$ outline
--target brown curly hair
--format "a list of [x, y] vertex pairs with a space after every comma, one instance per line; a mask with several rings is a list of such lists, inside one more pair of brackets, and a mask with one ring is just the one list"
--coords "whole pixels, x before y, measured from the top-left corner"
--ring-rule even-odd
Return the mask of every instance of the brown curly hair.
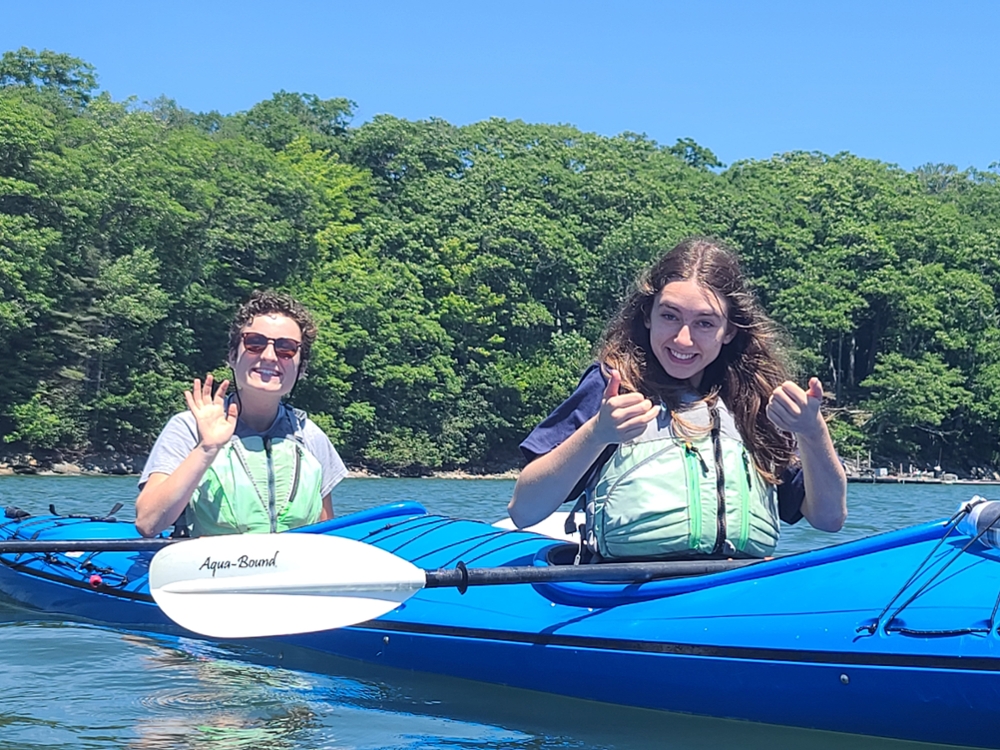
[[229, 335], [229, 360], [235, 360], [241, 339], [242, 330], [252, 322], [255, 317], [276, 313], [284, 315], [298, 324], [302, 333], [298, 374], [300, 378], [305, 374], [311, 353], [311, 348], [317, 337], [317, 327], [309, 311], [299, 302], [289, 295], [271, 290], [259, 290], [253, 292], [250, 297], [237, 311], [231, 323]]
[[718, 239], [710, 237], [690, 237], [683, 240], [637, 278], [625, 300], [606, 328], [598, 347], [598, 361], [620, 371], [623, 390], [636, 391], [676, 412], [681, 406], [683, 394], [690, 392], [690, 385], [669, 376], [650, 349], [649, 322], [655, 297], [669, 283], [675, 281], [694, 281], [713, 292], [726, 307], [728, 324], [736, 329], [735, 337], [722, 347], [720, 354], [703, 372], [699, 389], [703, 398], [720, 397], [728, 408], [762, 476], [772, 484], [793, 459], [794, 442], [767, 418], [765, 410], [773, 389], [791, 377], [782, 332], [763, 310], [749, 286], [735, 252]]

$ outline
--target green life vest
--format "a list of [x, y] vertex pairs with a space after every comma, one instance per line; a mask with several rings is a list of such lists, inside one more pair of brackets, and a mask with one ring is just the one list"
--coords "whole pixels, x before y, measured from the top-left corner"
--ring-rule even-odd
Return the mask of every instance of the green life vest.
[[676, 424], [666, 410], [638, 438], [620, 445], [586, 490], [586, 545], [603, 559], [650, 559], [698, 554], [723, 555], [734, 557], [767, 557], [776, 547], [779, 534], [779, 518], [775, 488], [762, 480], [725, 405], [719, 400], [712, 406], [701, 400], [679, 415], [683, 424]]
[[187, 512], [191, 536], [200, 536], [245, 533], [273, 533], [316, 522], [322, 512], [322, 469], [320, 463], [294, 436], [273, 438], [254, 435], [243, 438], [234, 437], [217, 455], [191, 500]]

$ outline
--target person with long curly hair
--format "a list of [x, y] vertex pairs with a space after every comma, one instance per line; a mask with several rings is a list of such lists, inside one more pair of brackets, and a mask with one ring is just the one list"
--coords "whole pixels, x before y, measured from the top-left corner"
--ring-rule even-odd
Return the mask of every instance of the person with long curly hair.
[[[155, 536], [173, 525], [177, 534], [194, 536], [240, 533], [274, 533], [334, 517], [330, 491], [348, 472], [326, 434], [300, 410], [293, 408], [283, 400], [305, 373], [318, 329], [302, 303], [287, 295], [271, 291], [257, 291], [238, 310], [229, 330], [228, 361], [233, 377], [215, 385], [212, 373], [194, 381], [192, 389], [184, 393], [188, 409], [172, 417], [156, 440], [139, 481], [140, 493], [136, 501], [136, 529], [144, 536]], [[231, 383], [234, 393], [226, 394]]]
[[839, 531], [846, 519], [846, 477], [821, 412], [823, 385], [814, 376], [803, 389], [792, 378], [779, 327], [764, 313], [744, 276], [736, 254], [717, 239], [694, 237], [682, 241], [641, 274], [602, 336], [595, 362], [584, 374], [576, 391], [529, 434], [520, 447], [528, 462], [518, 479], [507, 511], [521, 529], [540, 522], [564, 502], [576, 500], [585, 511], [584, 548], [594, 560], [671, 558], [695, 556], [765, 557], [777, 546], [780, 519], [793, 524], [803, 517], [818, 530]]

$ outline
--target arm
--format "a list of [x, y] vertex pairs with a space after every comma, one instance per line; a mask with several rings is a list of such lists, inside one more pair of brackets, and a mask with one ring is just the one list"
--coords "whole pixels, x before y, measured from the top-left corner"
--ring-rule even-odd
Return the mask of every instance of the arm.
[[322, 499], [322, 510], [318, 520], [322, 521], [330, 520], [334, 517], [334, 513], [331, 496], [328, 492]]
[[620, 376], [616, 371], [611, 371], [611, 377], [605, 389], [598, 414], [586, 421], [567, 439], [551, 451], [535, 459], [520, 472], [507, 512], [517, 527], [522, 528], [533, 525], [548, 516], [560, 505], [567, 493], [598, 458], [606, 446], [626, 441], [642, 434], [647, 423], [656, 418], [661, 409], [638, 393], [619, 394]]
[[155, 536], [171, 526], [180, 516], [218, 452], [218, 448], [213, 449], [199, 444], [172, 474], [153, 473], [146, 482], [136, 501], [136, 528], [143, 537]]
[[773, 423], [781, 429], [794, 434], [799, 448], [805, 491], [801, 512], [813, 527], [826, 531], [839, 531], [843, 526], [847, 516], [846, 494], [847, 490], [846, 474], [836, 452], [826, 424], [819, 410], [823, 395], [822, 385], [816, 377], [809, 380], [809, 390], [805, 391], [792, 381], [787, 381], [773, 391], [766, 413]]
[[136, 528], [143, 537], [155, 536], [173, 524], [183, 511], [216, 455], [232, 436], [237, 421], [237, 405], [232, 403], [226, 410], [224, 403], [224, 396], [229, 383], [224, 380], [213, 397], [212, 393], [213, 377], [208, 374], [203, 385], [197, 378], [192, 391], [185, 391], [185, 400], [197, 422], [199, 442], [175, 470], [168, 474], [157, 472], [150, 475], [136, 500]]

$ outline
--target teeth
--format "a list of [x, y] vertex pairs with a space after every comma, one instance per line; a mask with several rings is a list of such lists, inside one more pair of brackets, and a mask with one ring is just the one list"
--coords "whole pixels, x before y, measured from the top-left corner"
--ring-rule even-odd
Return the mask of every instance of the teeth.
[[676, 358], [682, 360], [687, 360], [692, 359], [695, 355], [694, 353], [688, 354], [684, 354], [677, 352], [673, 350], [670, 350], [672, 355]]

